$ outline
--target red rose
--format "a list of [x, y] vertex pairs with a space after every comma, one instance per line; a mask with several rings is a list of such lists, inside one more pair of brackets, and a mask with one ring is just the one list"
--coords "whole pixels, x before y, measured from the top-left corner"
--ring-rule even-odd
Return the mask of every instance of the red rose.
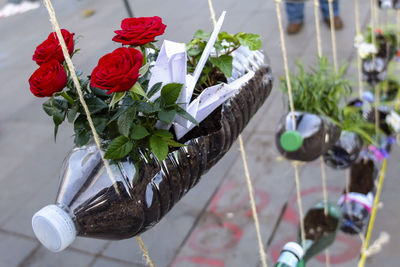
[[154, 41], [155, 37], [163, 34], [166, 27], [162, 22], [161, 18], [157, 16], [153, 17], [147, 17], [131, 18], [127, 18], [122, 21], [121, 26], [122, 30], [115, 31], [116, 35], [112, 40], [116, 42], [122, 43], [123, 45], [127, 45], [138, 46]]
[[42, 64], [32, 75], [29, 80], [30, 89], [33, 94], [38, 97], [50, 97], [56, 92], [62, 91], [65, 86], [66, 86], [67, 82], [67, 76], [65, 71], [61, 64], [56, 60], [51, 60], [50, 62]]
[[[64, 58], [61, 47], [59, 41], [55, 32], [49, 34], [47, 39], [37, 47], [34, 54], [32, 58], [38, 65], [42, 65], [44, 63], [48, 62], [53, 59], [57, 60], [61, 63], [64, 62]], [[61, 30], [61, 31], [66, 44], [70, 55], [74, 52], [74, 42], [73, 38], [74, 34], [64, 29]]]
[[99, 88], [104, 90], [108, 90], [107, 95], [116, 92], [121, 92], [130, 90], [137, 81], [139, 77], [139, 71], [143, 63], [143, 56], [139, 50], [132, 48], [123, 48], [118, 48], [111, 53], [107, 54], [100, 59], [97, 66], [94, 69], [91, 76], [91, 86]]

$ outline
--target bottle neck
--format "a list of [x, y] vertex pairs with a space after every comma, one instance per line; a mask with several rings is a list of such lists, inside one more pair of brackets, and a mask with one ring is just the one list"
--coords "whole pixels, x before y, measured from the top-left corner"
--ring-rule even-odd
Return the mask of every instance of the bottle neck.
[[299, 260], [296, 255], [289, 251], [283, 251], [280, 256], [275, 266], [276, 267], [296, 267], [299, 261]]

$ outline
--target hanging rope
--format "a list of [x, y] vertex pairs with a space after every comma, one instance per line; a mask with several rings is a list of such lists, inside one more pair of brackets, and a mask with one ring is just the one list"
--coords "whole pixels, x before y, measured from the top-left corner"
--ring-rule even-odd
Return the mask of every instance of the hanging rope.
[[294, 131], [296, 129], [295, 112], [293, 97], [289, 71], [288, 64], [286, 46], [284, 35], [284, 32], [282, 22], [282, 17], [281, 13], [280, 4], [282, 0], [275, 0], [276, 4], [276, 11], [277, 15], [280, 34], [281, 46], [284, 63], [284, 67], [288, 92], [289, 102], [292, 119], [292, 127]]
[[[82, 89], [73, 64], [66, 45], [59, 26], [53, 6], [50, 0], [44, 0], [45, 5], [49, 14], [50, 20], [55, 31], [61, 46], [64, 57], [76, 88], [79, 96], [79, 99], [83, 107], [88, 120], [89, 124], [91, 130], [97, 147], [101, 155], [103, 163], [117, 193], [119, 192], [115, 178], [112, 172], [108, 161], [104, 158], [104, 154], [101, 148], [101, 144], [100, 139], [97, 133], [87, 105], [84, 99]], [[150, 267], [154, 266], [146, 249], [144, 246], [143, 242], [139, 243], [139, 244], [146, 259], [150, 266]], [[140, 236], [137, 236], [137, 240], [141, 242]]]
[[257, 210], [255, 202], [253, 188], [247, 163], [244, 147], [242, 137], [240, 134], [238, 139], [239, 141], [240, 148], [246, 179], [248, 189], [249, 193], [250, 201], [252, 212], [253, 217], [255, 224], [258, 242], [260, 256], [263, 267], [267, 267], [266, 256], [263, 243], [262, 240]]
[[323, 54], [322, 49], [321, 33], [320, 33], [319, 16], [320, 18], [319, 11], [320, 6], [319, 4], [319, 0], [314, 0], [314, 9], [315, 23], [317, 39], [317, 42], [318, 56], [321, 58]]
[[298, 168], [299, 166], [298, 162], [292, 162], [293, 168], [294, 166], [295, 174], [296, 191], [297, 195], [297, 203], [299, 210], [300, 230], [302, 245], [304, 248], [306, 239], [305, 232], [305, 227], [303, 219], [303, 214], [301, 193], [300, 186], [300, 177]]
[[360, 99], [362, 99], [362, 95], [364, 90], [363, 86], [362, 77], [362, 61], [359, 52], [359, 48], [360, 42], [359, 44], [359, 39], [362, 35], [361, 34], [360, 24], [359, 7], [359, 0], [355, 0], [354, 2], [355, 14], [355, 24], [356, 32], [357, 52], [357, 63], [358, 75], [358, 79], [359, 91]]
[[334, 66], [337, 73], [338, 70], [337, 54], [336, 39], [336, 34], [334, 22], [333, 2], [333, 1], [334, 0], [328, 0], [329, 6], [330, 25], [331, 36], [332, 44], [333, 58]]
[[[258, 243], [260, 259], [263, 267], [267, 267], [266, 255], [262, 239], [259, 221], [254, 194], [254, 192], [248, 167], [245, 151], [243, 141], [241, 133], [238, 137], [239, 145], [245, 173], [246, 181], [248, 189], [252, 214], [255, 225]], [[212, 21], [215, 28], [217, 23], [215, 13], [213, 6], [212, 0], [208, 0], [208, 3]]]
[[321, 159], [321, 166], [322, 184], [323, 191], [324, 205], [324, 212], [325, 216], [328, 216], [328, 196], [327, 192], [326, 175], [325, 163], [322, 156], [321, 155], [320, 161]]
[[[290, 111], [292, 116], [292, 125], [293, 129], [296, 129], [295, 115], [295, 111], [293, 97], [291, 84], [289, 71], [288, 64], [286, 46], [282, 21], [282, 16], [280, 6], [281, 0], [275, 0], [276, 6], [276, 11], [279, 29], [280, 35], [282, 53], [283, 57], [286, 80], [288, 91]], [[294, 168], [295, 175], [295, 179], [297, 195], [297, 202], [299, 210], [300, 225], [302, 245], [305, 246], [305, 230], [303, 218], [303, 213], [301, 197], [300, 186], [300, 182], [298, 166], [297, 162], [291, 161]]]
[[364, 244], [361, 251], [361, 258], [359, 262], [358, 267], [364, 267], [366, 258], [366, 252], [368, 248], [374, 226], [378, 204], [379, 203], [382, 190], [383, 184], [385, 177], [387, 164], [387, 160], [385, 159], [384, 159], [381, 171], [376, 195], [374, 200], [374, 204], [372, 208], [371, 216], [370, 221], [368, 227], [367, 233]]
[[142, 240], [140, 235], [137, 235], [136, 238], [137, 241], [141, 250], [142, 250], [144, 258], [145, 258], [146, 262], [150, 267], [154, 267], [154, 264], [150, 257], [149, 253], [144, 244]]

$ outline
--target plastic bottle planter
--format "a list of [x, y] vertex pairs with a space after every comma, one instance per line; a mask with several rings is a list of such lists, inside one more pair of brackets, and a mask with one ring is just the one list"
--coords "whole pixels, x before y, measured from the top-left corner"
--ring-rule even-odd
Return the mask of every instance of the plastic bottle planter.
[[[324, 209], [324, 202], [319, 202], [313, 207], [308, 211], [304, 219], [306, 241], [303, 247], [305, 252], [303, 259], [305, 263], [318, 254], [323, 251], [327, 248], [333, 243], [340, 228], [342, 217], [341, 211], [337, 205], [332, 203], [327, 202], [328, 208], [328, 214], [329, 215], [325, 216]], [[299, 243], [301, 242], [300, 231], [299, 232]]]
[[296, 267], [305, 266], [300, 264], [303, 264], [301, 263], [300, 263], [304, 254], [303, 248], [297, 243], [293, 242], [289, 242], [283, 247], [279, 258], [278, 259], [276, 265], [275, 263], [275, 267]]
[[228, 150], [252, 117], [264, 102], [270, 93], [272, 86], [272, 77], [270, 68], [264, 66], [258, 69], [254, 77], [233, 96], [225, 102], [198, 126], [188, 133], [185, 142], [186, 146], [170, 153], [164, 161], [160, 162], [153, 157], [149, 158], [143, 157], [142, 161], [134, 163], [127, 159], [111, 166], [116, 180], [114, 184], [107, 174], [101, 160], [100, 154], [94, 145], [74, 149], [66, 159], [63, 168], [59, 190], [57, 196], [56, 205], [50, 205], [37, 212], [32, 221], [34, 231], [39, 240], [48, 248], [53, 251], [61, 251], [74, 241], [76, 236], [118, 240], [132, 237], [154, 226], [199, 180]]
[[[386, 117], [390, 114], [390, 108], [384, 106], [380, 106], [378, 109], [379, 125], [380, 128], [383, 132], [385, 134], [388, 136], [392, 135], [393, 133], [392, 129], [390, 127], [387, 123], [386, 121]], [[371, 108], [371, 109], [366, 112], [365, 112], [364, 116], [368, 122], [375, 123], [375, 108]]]
[[334, 145], [324, 156], [324, 160], [327, 165], [333, 168], [338, 169], [344, 169], [350, 167], [353, 162], [356, 161], [361, 150], [363, 145], [362, 141], [358, 134], [351, 132], [346, 131], [342, 131], [339, 139]]
[[376, 40], [377, 44], [380, 44], [378, 52], [375, 57], [375, 60], [371, 58], [372, 59], [365, 59], [362, 61], [362, 65], [363, 79], [372, 85], [385, 80], [387, 75], [387, 67], [390, 61], [393, 57], [395, 52], [394, 52], [396, 48], [392, 46], [385, 36], [380, 34], [376, 34]]
[[323, 116], [318, 116], [310, 113], [300, 112], [295, 112], [296, 127], [296, 131], [293, 131], [292, 118], [291, 113], [286, 114], [280, 121], [275, 138], [276, 145], [279, 152], [288, 159], [302, 161], [312, 161], [325, 154], [336, 142], [340, 136], [340, 128], [335, 125], [327, 118]]
[[380, 100], [383, 102], [388, 102], [393, 101], [396, 99], [398, 92], [400, 89], [400, 84], [395, 80], [389, 78], [383, 83], [387, 83], [383, 85], [383, 89], [381, 89]]
[[361, 158], [351, 166], [351, 177], [348, 196], [347, 194], [342, 195], [338, 202], [338, 204], [343, 214], [342, 231], [351, 234], [360, 234], [368, 223], [370, 213], [373, 203], [375, 187], [375, 180], [378, 174], [378, 170], [374, 160], [367, 158]]

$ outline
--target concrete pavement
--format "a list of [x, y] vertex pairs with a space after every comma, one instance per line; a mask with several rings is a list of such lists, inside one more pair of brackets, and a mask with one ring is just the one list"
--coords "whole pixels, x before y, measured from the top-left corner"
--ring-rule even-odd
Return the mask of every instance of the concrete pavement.
[[[57, 143], [53, 142], [52, 122], [41, 109], [41, 103], [45, 100], [33, 97], [29, 91], [27, 80], [36, 67], [31, 57], [36, 46], [46, 38], [51, 29], [46, 10], [42, 7], [21, 15], [0, 20], [0, 100], [0, 168], [4, 170], [0, 174], [0, 267], [19, 266], [116, 266], [146, 266], [135, 239], [114, 242], [80, 238], [66, 251], [55, 254], [44, 249], [35, 239], [30, 224], [32, 214], [43, 206], [53, 202], [57, 189], [59, 172], [63, 159], [72, 146], [72, 127], [65, 125], [60, 128]], [[152, 258], [158, 266], [255, 266], [259, 264], [255, 231], [248, 202], [248, 196], [238, 146], [234, 145], [231, 150], [201, 181], [193, 190], [186, 195], [160, 223], [142, 236]], [[217, 14], [224, 10], [228, 11], [223, 30], [234, 33], [241, 31], [258, 33], [262, 36], [263, 48], [270, 60], [275, 78], [274, 92], [252, 120], [243, 134], [252, 178], [254, 183], [264, 242], [268, 240], [283, 205], [288, 202], [290, 208], [285, 215], [268, 250], [268, 261], [272, 264], [284, 242], [295, 239], [298, 221], [295, 197], [293, 171], [289, 163], [277, 161], [278, 154], [274, 145], [274, 133], [278, 121], [286, 109], [284, 105], [285, 101], [278, 89], [280, 76], [284, 75], [274, 1], [254, 0], [245, 3], [238, 0], [214, 1]], [[90, 0], [53, 0], [61, 26], [81, 36], [77, 45], [82, 51], [74, 57], [74, 64], [85, 73], [89, 73], [102, 55], [119, 46], [112, 42], [113, 30], [118, 29], [120, 22], [126, 15], [122, 1]], [[197, 29], [212, 30], [207, 1], [149, 0], [131, 1], [136, 16], [161, 16], [168, 27], [163, 38], [186, 43]], [[382, 231], [391, 233], [391, 243], [384, 247], [384, 251], [370, 259], [367, 266], [399, 266], [400, 256], [397, 252], [400, 244], [400, 235], [396, 229], [400, 218], [397, 214], [399, 185], [396, 181], [400, 168], [396, 162], [400, 157], [400, 150], [395, 148], [391, 157], [383, 197], [384, 208], [380, 210], [373, 239]], [[286, 38], [291, 68], [298, 57], [308, 66], [316, 62], [316, 37], [311, 3], [307, 3], [306, 27], [301, 34]], [[354, 29], [353, 1], [342, 1], [341, 6], [346, 29], [337, 33], [339, 61], [350, 62], [349, 77], [356, 84], [353, 41]], [[301, 184], [305, 210], [322, 198], [319, 161], [306, 165], [301, 172]], [[355, 266], [359, 256], [360, 244], [359, 238], [342, 235], [331, 249], [332, 266]], [[336, 201], [345, 183], [343, 172], [328, 170], [329, 199]], [[325, 26], [321, 25], [324, 54], [331, 56], [330, 33]], [[361, 22], [365, 28], [369, 15], [368, 1], [361, 1]], [[92, 17], [84, 18], [81, 11], [86, 8], [94, 8], [96, 12]], [[322, 256], [311, 262], [308, 266], [325, 266]]]

